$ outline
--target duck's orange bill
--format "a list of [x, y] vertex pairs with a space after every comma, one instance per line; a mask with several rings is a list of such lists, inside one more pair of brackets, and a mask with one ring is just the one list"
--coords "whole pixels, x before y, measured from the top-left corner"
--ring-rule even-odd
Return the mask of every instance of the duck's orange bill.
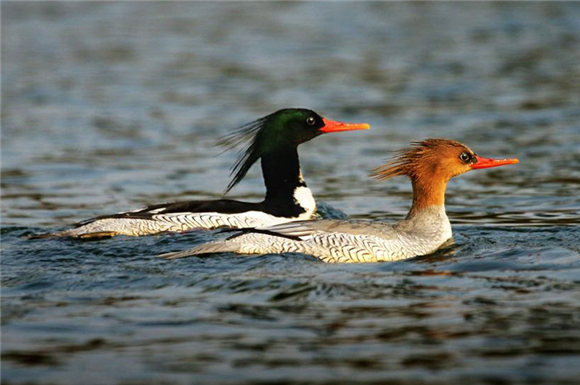
[[347, 123], [338, 121], [334, 121], [323, 118], [324, 126], [319, 130], [324, 133], [345, 131], [360, 130], [365, 130], [370, 128], [370, 125], [366, 123]]
[[516, 164], [520, 161], [516, 158], [506, 159], [498, 159], [486, 158], [475, 155], [477, 162], [471, 165], [471, 169], [479, 169], [495, 167], [511, 164]]

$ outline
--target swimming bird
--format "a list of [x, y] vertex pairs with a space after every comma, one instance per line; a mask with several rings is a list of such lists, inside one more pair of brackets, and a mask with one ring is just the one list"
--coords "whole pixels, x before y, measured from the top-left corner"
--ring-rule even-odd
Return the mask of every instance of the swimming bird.
[[289, 221], [308, 219], [314, 216], [316, 211], [316, 202], [305, 182], [300, 167], [297, 146], [325, 133], [369, 129], [370, 125], [363, 123], [347, 123], [326, 119], [310, 109], [281, 109], [280, 110], [243, 126], [222, 140], [221, 144], [231, 148], [243, 145], [247, 146], [234, 165], [231, 172], [232, 178], [226, 189], [226, 193], [242, 180], [248, 171], [257, 160], [261, 159], [262, 173], [266, 188], [266, 195], [263, 201], [254, 203], [225, 199], [187, 201], [157, 204], [133, 211], [101, 216], [78, 223], [75, 228], [56, 233], [34, 236], [33, 237], [56, 237], [99, 238], [120, 235], [138, 236], [166, 232], [180, 232], [196, 229], [255, 227], [272, 225]]
[[447, 184], [451, 178], [469, 171], [517, 163], [519, 159], [495, 159], [480, 157], [464, 144], [448, 139], [427, 139], [413, 143], [410, 148], [399, 152], [393, 160], [375, 170], [374, 177], [383, 180], [404, 175], [410, 178], [413, 190], [412, 206], [406, 218], [393, 225], [376, 221], [356, 220], [306, 220], [253, 229], [247, 229], [226, 239], [203, 244], [186, 251], [169, 253], [160, 256], [169, 259], [210, 253], [231, 252], [242, 254], [261, 254], [294, 252], [312, 255], [325, 262], [338, 263], [394, 261], [433, 253], [452, 237], [452, 229], [444, 207], [445, 192]]

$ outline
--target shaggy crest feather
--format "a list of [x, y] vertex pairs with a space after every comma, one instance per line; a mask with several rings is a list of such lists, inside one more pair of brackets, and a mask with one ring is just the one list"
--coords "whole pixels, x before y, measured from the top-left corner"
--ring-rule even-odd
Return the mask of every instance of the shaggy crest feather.
[[446, 139], [434, 138], [429, 138], [424, 140], [411, 142], [411, 147], [406, 149], [398, 150], [395, 157], [390, 161], [383, 165], [373, 170], [372, 177], [378, 180], [386, 180], [398, 176], [406, 175], [413, 179], [417, 178], [420, 171], [421, 162], [418, 160], [424, 161], [429, 159], [433, 159], [440, 156], [440, 152], [443, 147], [466, 147], [458, 142]]
[[257, 143], [258, 135], [263, 127], [265, 122], [270, 116], [270, 115], [244, 125], [233, 132], [222, 137], [217, 144], [224, 147], [228, 150], [248, 144], [247, 147], [241, 149], [239, 153], [240, 155], [238, 159], [231, 169], [230, 175], [232, 178], [223, 194], [228, 192], [244, 178], [248, 171], [252, 166], [261, 156]]

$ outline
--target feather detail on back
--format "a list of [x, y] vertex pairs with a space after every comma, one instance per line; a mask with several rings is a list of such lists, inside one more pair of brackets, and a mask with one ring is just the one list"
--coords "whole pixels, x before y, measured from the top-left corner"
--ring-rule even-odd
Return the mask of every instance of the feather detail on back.
[[183, 258], [196, 255], [216, 253], [225, 252], [235, 252], [239, 251], [240, 247], [239, 243], [234, 242], [230, 242], [216, 241], [203, 244], [188, 250], [176, 252], [171, 252], [159, 255], [160, 258], [169, 259], [167, 260]]
[[224, 147], [228, 150], [247, 145], [247, 147], [241, 149], [239, 158], [231, 169], [231, 174], [232, 178], [227, 187], [224, 193], [229, 191], [244, 178], [246, 174], [253, 164], [259, 159], [261, 155], [259, 150], [257, 141], [259, 132], [263, 128], [265, 121], [271, 116], [267, 116], [244, 125], [233, 132], [222, 137], [217, 144]]
[[296, 238], [307, 237], [315, 234], [328, 233], [341, 233], [355, 235], [373, 235], [388, 239], [396, 236], [393, 226], [380, 222], [376, 222], [361, 219], [355, 220], [321, 219], [323, 220], [307, 220], [287, 222], [259, 228], [255, 229], [270, 234], [290, 238]]

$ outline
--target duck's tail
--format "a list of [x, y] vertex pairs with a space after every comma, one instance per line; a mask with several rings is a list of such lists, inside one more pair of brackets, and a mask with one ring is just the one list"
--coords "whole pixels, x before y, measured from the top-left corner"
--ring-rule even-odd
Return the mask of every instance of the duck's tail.
[[119, 234], [114, 231], [100, 231], [88, 232], [86, 233], [76, 228], [72, 229], [54, 233], [45, 233], [33, 234], [26, 237], [29, 239], [47, 239], [66, 238], [89, 239], [99, 239], [113, 237]]
[[225, 240], [223, 241], [217, 241], [206, 243], [184, 251], [172, 252], [159, 255], [159, 257], [170, 260], [175, 259], [198, 255], [217, 253], [228, 252], [240, 253], [242, 245], [234, 240]]

